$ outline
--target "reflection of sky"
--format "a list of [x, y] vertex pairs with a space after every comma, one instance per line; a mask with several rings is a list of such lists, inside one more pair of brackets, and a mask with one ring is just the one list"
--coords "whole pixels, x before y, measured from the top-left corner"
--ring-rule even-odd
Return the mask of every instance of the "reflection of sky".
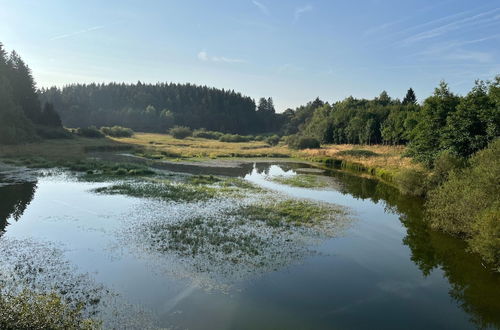
[[132, 255], [125, 244], [116, 240], [115, 234], [120, 228], [124, 217], [143, 205], [141, 200], [118, 195], [106, 196], [89, 193], [91, 189], [105, 184], [75, 182], [41, 178], [33, 200], [19, 221], [9, 226], [6, 236], [11, 239], [31, 238], [39, 241], [55, 242], [64, 249], [65, 256], [83, 272], [89, 272], [98, 281], [121, 293], [129, 301], [145, 305], [155, 310], [159, 318], [168, 323], [171, 319], [187, 328], [230, 328], [253, 325], [257, 328], [276, 321], [277, 327], [358, 328], [383, 328], [390, 324], [420, 328], [428, 326], [435, 327], [468, 328], [467, 315], [448, 297], [449, 285], [439, 268], [425, 278], [412, 261], [410, 250], [401, 242], [407, 233], [396, 214], [384, 212], [384, 202], [375, 203], [368, 199], [360, 199], [333, 189], [312, 189], [291, 187], [270, 181], [269, 177], [280, 175], [291, 176], [296, 174], [291, 164], [265, 166], [258, 163], [245, 179], [268, 189], [292, 196], [346, 206], [356, 220], [343, 236], [327, 240], [316, 248], [320, 254], [307, 258], [300, 264], [266, 274], [241, 284], [241, 290], [225, 294], [204, 292], [183, 281], [174, 280], [146, 261]]

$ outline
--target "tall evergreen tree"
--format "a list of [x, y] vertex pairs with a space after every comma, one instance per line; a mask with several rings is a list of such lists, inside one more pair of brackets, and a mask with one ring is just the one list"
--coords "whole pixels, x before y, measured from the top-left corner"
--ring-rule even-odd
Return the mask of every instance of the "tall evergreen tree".
[[402, 102], [403, 105], [413, 105], [417, 103], [417, 99], [415, 94], [412, 88], [409, 88]]

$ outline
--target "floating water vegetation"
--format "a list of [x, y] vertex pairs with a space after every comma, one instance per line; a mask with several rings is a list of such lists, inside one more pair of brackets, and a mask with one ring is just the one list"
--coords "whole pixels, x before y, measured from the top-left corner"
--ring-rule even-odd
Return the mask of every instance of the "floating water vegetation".
[[277, 176], [272, 178], [271, 180], [278, 183], [296, 187], [309, 188], [323, 188], [328, 186], [328, 182], [325, 177], [317, 175], [309, 174], [298, 174], [291, 176]]
[[154, 198], [176, 201], [201, 201], [210, 199], [216, 197], [217, 193], [216, 188], [200, 185], [193, 185], [182, 183], [178, 183], [165, 180], [155, 182], [151, 181], [151, 182], [144, 181], [138, 182], [125, 182], [104, 187], [94, 189], [94, 192], [98, 193], [113, 194], [121, 194], [135, 197]]
[[41, 294], [25, 289], [20, 294], [14, 295], [0, 295], [0, 329], [32, 329], [36, 330], [40, 329], [69, 330], [87, 330], [100, 329], [102, 323], [100, 322], [83, 316], [83, 305], [79, 304], [75, 309], [66, 304], [59, 295], [53, 292], [49, 294]]
[[252, 204], [244, 206], [236, 212], [247, 219], [263, 221], [270, 226], [275, 227], [286, 226], [290, 225], [299, 226], [305, 225], [310, 226], [320, 223], [327, 220], [332, 220], [341, 215], [346, 215], [345, 211], [342, 209], [308, 201], [300, 200], [289, 199], [282, 201], [269, 202], [258, 204]]

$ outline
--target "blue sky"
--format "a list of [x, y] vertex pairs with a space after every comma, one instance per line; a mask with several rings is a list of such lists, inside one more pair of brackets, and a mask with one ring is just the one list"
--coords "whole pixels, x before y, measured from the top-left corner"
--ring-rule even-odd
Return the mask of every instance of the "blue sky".
[[500, 1], [411, 0], [323, 1], [219, 0], [205, 1], [184, 0], [174, 1], [82, 1], [48, 0], [44, 1], [0, 0], [0, 40], [8, 50], [16, 49], [30, 66], [39, 87], [58, 86], [76, 82], [142, 81], [188, 82], [239, 91], [256, 99], [262, 96], [273, 97], [278, 111], [303, 104], [317, 96], [331, 102], [350, 96], [372, 98], [385, 89], [391, 96], [402, 98], [409, 87], [413, 87], [420, 100], [429, 95], [442, 79], [446, 80], [454, 92], [465, 94], [472, 86], [475, 79], [490, 79], [500, 72]]

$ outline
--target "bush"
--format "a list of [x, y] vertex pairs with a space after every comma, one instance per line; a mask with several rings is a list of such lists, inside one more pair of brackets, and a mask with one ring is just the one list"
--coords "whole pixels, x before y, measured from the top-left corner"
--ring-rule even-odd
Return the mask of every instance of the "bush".
[[426, 206], [426, 218], [432, 227], [467, 240], [470, 248], [481, 255], [485, 260], [500, 268], [500, 241], [499, 237], [500, 231], [500, 187], [498, 183], [500, 179], [500, 139], [497, 139], [487, 148], [474, 155], [470, 160], [470, 167], [459, 170], [452, 170], [447, 181], [430, 193]]
[[287, 142], [290, 148], [297, 149], [313, 149], [320, 148], [320, 141], [315, 138], [310, 137], [294, 136], [290, 136], [287, 138]]
[[189, 127], [181, 126], [175, 126], [169, 130], [169, 134], [170, 134], [175, 138], [179, 139], [183, 139], [192, 135], [192, 131]]
[[455, 155], [448, 151], [442, 151], [437, 157], [434, 163], [434, 169], [429, 182], [430, 186], [434, 188], [438, 186], [447, 180], [449, 175], [452, 171], [457, 170], [464, 167], [466, 163], [464, 159]]
[[244, 136], [236, 134], [224, 134], [218, 139], [222, 142], [248, 142], [252, 140], [254, 138], [251, 136]]
[[404, 194], [416, 196], [423, 196], [427, 193], [428, 187], [428, 182], [427, 175], [423, 172], [419, 170], [413, 169], [404, 169], [395, 176], [395, 181], [400, 191]]
[[208, 131], [204, 129], [198, 129], [193, 132], [193, 136], [199, 138], [211, 139], [216, 140], [220, 139], [224, 134], [220, 132], [214, 131]]
[[92, 138], [102, 138], [105, 136], [94, 126], [90, 126], [85, 128], [80, 128], [76, 129], [75, 133], [78, 135], [85, 137]]
[[100, 130], [102, 133], [108, 136], [117, 137], [129, 137], [133, 136], [134, 132], [132, 129], [119, 126], [114, 126], [112, 127], [101, 127]]
[[280, 137], [277, 135], [272, 135], [272, 136], [265, 138], [265, 142], [270, 145], [273, 146], [277, 145], [280, 141]]

